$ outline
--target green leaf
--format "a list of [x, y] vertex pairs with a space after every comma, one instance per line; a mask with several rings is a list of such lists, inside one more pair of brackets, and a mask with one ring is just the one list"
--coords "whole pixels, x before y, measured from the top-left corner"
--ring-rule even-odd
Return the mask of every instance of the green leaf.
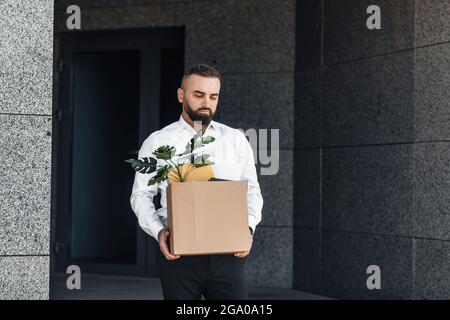
[[203, 154], [201, 155], [196, 156], [193, 162], [194, 165], [198, 167], [207, 165], [212, 164], [214, 163], [209, 160], [208, 159], [210, 155], [208, 154]]
[[215, 138], [212, 136], [208, 136], [204, 138], [203, 137], [202, 142], [203, 144], [207, 144], [215, 141]]
[[129, 159], [124, 161], [130, 163], [132, 168], [137, 172], [139, 172], [145, 174], [151, 173], [155, 171], [157, 166], [157, 161], [155, 158], [149, 157], [144, 157], [146, 158], [142, 158], [142, 160], [136, 159]]
[[153, 185], [157, 183], [161, 183], [162, 181], [166, 180], [170, 169], [171, 169], [171, 166], [167, 165], [164, 165], [158, 169], [155, 176], [148, 180], [148, 186]]
[[176, 151], [175, 147], [166, 145], [162, 146], [161, 146], [153, 152], [153, 155], [155, 155], [157, 159], [170, 160], [174, 155]]
[[191, 153], [196, 149], [206, 144], [207, 144], [211, 143], [215, 141], [215, 138], [211, 136], [204, 137], [204, 138], [198, 134], [196, 134], [189, 140], [190, 141], [186, 144], [184, 153], [178, 155], [178, 156], [187, 155]]

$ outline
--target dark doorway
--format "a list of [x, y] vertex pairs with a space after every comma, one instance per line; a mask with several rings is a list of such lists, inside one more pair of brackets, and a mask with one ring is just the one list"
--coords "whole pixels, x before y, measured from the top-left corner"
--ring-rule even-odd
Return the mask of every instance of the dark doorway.
[[[181, 109], [176, 98], [176, 92], [184, 69], [184, 28], [166, 28], [162, 29], [69, 33], [56, 35], [60, 38], [60, 49], [58, 99], [54, 112], [54, 149], [53, 202], [52, 213], [55, 227], [53, 238], [53, 272], [65, 272], [68, 265], [78, 265], [83, 272], [90, 273], [158, 276], [154, 257], [158, 247], [156, 241], [141, 230], [129, 202], [134, 176], [132, 169], [124, 160], [137, 157], [137, 152], [145, 138], [152, 132], [178, 119]], [[159, 208], [159, 196], [154, 202]]]
[[137, 257], [135, 218], [128, 213], [128, 206], [123, 196], [127, 191], [131, 178], [130, 172], [123, 164], [124, 152], [138, 141], [139, 99], [139, 51], [119, 51], [115, 52], [73, 53], [73, 66], [72, 161], [70, 205], [71, 218], [70, 261], [112, 264], [136, 265]]

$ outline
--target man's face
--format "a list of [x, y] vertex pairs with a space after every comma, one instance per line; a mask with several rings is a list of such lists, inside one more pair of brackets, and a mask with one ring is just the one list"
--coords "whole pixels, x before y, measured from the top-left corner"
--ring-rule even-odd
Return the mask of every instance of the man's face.
[[178, 101], [183, 104], [183, 109], [193, 121], [202, 121], [202, 125], [207, 125], [213, 118], [217, 108], [220, 89], [220, 79], [213, 77], [204, 77], [194, 74], [185, 79], [182, 84], [182, 88], [178, 89]]

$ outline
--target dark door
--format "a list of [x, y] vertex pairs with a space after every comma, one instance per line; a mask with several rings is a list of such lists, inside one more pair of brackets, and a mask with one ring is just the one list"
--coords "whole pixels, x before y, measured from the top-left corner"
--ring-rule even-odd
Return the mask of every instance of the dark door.
[[[124, 160], [137, 157], [138, 150], [144, 139], [152, 132], [171, 122], [176, 121], [181, 111], [176, 98], [176, 89], [183, 73], [184, 57], [183, 47], [184, 29], [174, 29], [134, 30], [107, 32], [72, 33], [61, 35], [61, 50], [59, 66], [59, 90], [57, 107], [55, 111], [56, 136], [54, 140], [56, 148], [56, 175], [53, 186], [56, 199], [53, 214], [56, 224], [56, 234], [54, 238], [54, 257], [56, 261], [56, 271], [64, 272], [69, 265], [78, 265], [83, 272], [158, 276], [154, 259], [158, 244], [141, 230], [129, 202], [134, 176], [132, 169]], [[154, 203], [159, 208], [159, 196]]]

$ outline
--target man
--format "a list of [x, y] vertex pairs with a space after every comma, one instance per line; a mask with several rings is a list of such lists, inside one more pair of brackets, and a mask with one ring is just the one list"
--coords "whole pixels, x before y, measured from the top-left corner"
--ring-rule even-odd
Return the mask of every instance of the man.
[[[130, 203], [142, 229], [158, 241], [160, 250], [157, 259], [164, 299], [201, 299], [202, 293], [206, 299], [247, 299], [248, 295], [245, 281], [244, 266], [245, 259], [249, 252], [237, 252], [233, 254], [222, 254], [187, 256], [180, 257], [170, 254], [169, 243], [170, 231], [167, 227], [166, 189], [168, 181], [152, 186], [146, 186], [150, 176], [136, 172]], [[162, 145], [175, 146], [176, 150], [184, 150], [186, 144], [196, 133], [195, 129], [200, 120], [202, 135], [213, 136], [216, 140], [209, 145], [208, 153], [213, 163], [232, 163], [238, 165], [243, 169], [239, 180], [248, 180], [248, 219], [250, 228], [249, 232], [253, 235], [256, 226], [261, 220], [261, 212], [263, 201], [258, 182], [252, 149], [244, 134], [238, 130], [212, 120], [217, 108], [221, 83], [219, 72], [212, 67], [202, 64], [198, 64], [189, 68], [183, 77], [181, 87], [177, 90], [178, 100], [182, 105], [182, 113], [179, 120], [151, 134], [143, 143], [139, 152], [138, 158], [152, 156], [153, 151]], [[159, 191], [161, 195], [161, 208], [156, 211], [152, 199]]]

